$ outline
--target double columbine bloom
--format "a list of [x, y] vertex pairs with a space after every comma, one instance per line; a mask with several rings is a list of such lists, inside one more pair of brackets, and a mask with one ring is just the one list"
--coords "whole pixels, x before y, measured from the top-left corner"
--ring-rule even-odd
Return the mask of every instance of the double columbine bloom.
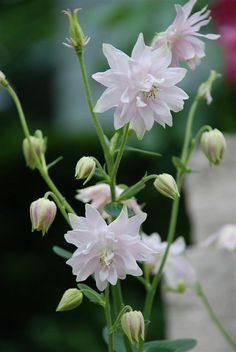
[[[173, 288], [178, 289], [179, 285], [183, 286], [181, 284], [192, 286], [196, 281], [196, 274], [194, 269], [185, 257], [184, 253], [186, 249], [186, 245], [184, 239], [180, 237], [171, 244], [168, 257], [163, 271], [166, 281], [167, 285]], [[159, 270], [162, 258], [165, 252], [167, 246], [167, 242], [162, 242], [160, 236], [156, 233], [149, 235], [143, 234], [143, 240], [152, 251], [153, 252], [151, 260], [148, 263], [148, 265], [152, 274], [156, 274]]]
[[185, 77], [186, 69], [169, 67], [172, 60], [172, 56], [170, 50], [165, 46], [154, 50], [153, 48], [145, 45], [143, 35], [140, 34], [130, 57], [121, 51], [108, 44], [103, 44], [103, 52], [107, 59], [111, 68], [105, 72], [93, 74], [93, 78], [100, 83], [107, 87], [105, 91], [98, 101], [95, 107], [95, 111], [101, 113], [111, 108], [115, 107], [114, 122], [115, 129], [119, 129], [129, 122], [139, 138], [147, 131], [151, 129], [155, 121], [163, 126], [167, 125], [172, 126], [172, 118], [171, 111], [177, 112], [183, 109], [184, 100], [188, 98], [187, 94], [175, 85]]
[[146, 220], [146, 214], [142, 213], [129, 218], [126, 207], [124, 207], [119, 217], [108, 225], [97, 210], [87, 203], [85, 217], [81, 217], [71, 214], [70, 219], [72, 231], [68, 231], [65, 237], [66, 241], [75, 245], [77, 249], [67, 263], [73, 267], [73, 274], [77, 276], [77, 281], [85, 281], [90, 275], [94, 274], [97, 287], [102, 292], [109, 283], [115, 285], [118, 279], [125, 279], [126, 275], [141, 276], [142, 272], [136, 261], [141, 261], [150, 260], [151, 250], [140, 238], [139, 233], [140, 225]]
[[199, 37], [208, 38], [206, 39], [215, 40], [221, 36], [214, 34], [203, 34], [199, 33], [200, 28], [207, 25], [211, 21], [210, 12], [205, 6], [202, 10], [191, 15], [192, 10], [197, 1], [198, 0], [191, 0], [183, 6], [175, 5], [176, 11], [176, 17], [173, 23], [168, 27], [166, 31], [159, 34], [154, 38], [153, 47], [157, 48], [165, 44], [168, 44], [172, 53], [172, 65], [177, 66], [180, 61], [186, 61], [192, 70], [196, 66], [205, 55], [205, 45], [203, 41], [199, 39]]

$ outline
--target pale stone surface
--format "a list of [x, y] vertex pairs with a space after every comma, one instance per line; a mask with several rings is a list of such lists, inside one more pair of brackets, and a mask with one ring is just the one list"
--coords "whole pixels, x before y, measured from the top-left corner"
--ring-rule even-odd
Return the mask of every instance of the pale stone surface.
[[[195, 173], [187, 176], [185, 182], [186, 200], [192, 227], [192, 236], [194, 243], [198, 243], [206, 238], [217, 230], [222, 226], [229, 223], [236, 224], [236, 139], [232, 137], [227, 137], [227, 150], [224, 161], [221, 166], [210, 168], [207, 161], [200, 151], [196, 152], [193, 157], [191, 163], [192, 169], [200, 171], [199, 173]], [[209, 249], [202, 249], [195, 246], [188, 249], [187, 255], [197, 272], [205, 292], [216, 313], [226, 328], [236, 340], [236, 254], [224, 251]], [[198, 340], [198, 346], [193, 350], [197, 352], [229, 352], [233, 349], [226, 343], [221, 335], [212, 323], [201, 301], [193, 292], [189, 291], [182, 295], [172, 294], [169, 293], [164, 296], [167, 304], [167, 318], [168, 334], [169, 338], [193, 337]]]

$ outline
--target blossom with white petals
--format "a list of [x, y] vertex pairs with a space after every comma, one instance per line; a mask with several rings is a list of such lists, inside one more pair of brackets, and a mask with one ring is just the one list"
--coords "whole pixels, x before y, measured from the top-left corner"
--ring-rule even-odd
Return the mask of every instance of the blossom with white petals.
[[144, 213], [128, 218], [127, 209], [124, 207], [118, 218], [108, 225], [97, 210], [87, 203], [85, 217], [79, 217], [73, 214], [69, 215], [72, 228], [65, 236], [66, 241], [75, 245], [77, 249], [72, 256], [67, 262], [73, 268], [73, 274], [77, 276], [77, 282], [86, 280], [90, 275], [95, 274], [96, 285], [99, 290], [103, 291], [109, 283], [115, 285], [118, 279], [125, 279], [127, 274], [135, 276], [142, 276], [142, 271], [136, 261], [141, 261], [150, 260], [151, 250], [140, 238], [139, 233], [140, 225], [146, 220], [146, 214]]
[[[78, 193], [75, 198], [85, 203], [91, 202], [91, 205], [99, 211], [103, 216], [105, 219], [108, 215], [104, 210], [105, 205], [110, 202], [111, 202], [111, 194], [110, 187], [108, 184], [104, 183], [98, 183], [100, 184], [77, 190]], [[123, 202], [129, 209], [133, 210], [134, 213], [137, 214], [141, 213], [142, 211], [135, 198], [131, 198], [124, 201]], [[121, 187], [117, 186], [115, 188], [116, 196], [119, 197], [124, 190]]]
[[147, 131], [151, 129], [155, 121], [165, 127], [166, 124], [172, 127], [172, 118], [171, 111], [177, 112], [183, 109], [184, 99], [188, 98], [187, 94], [181, 89], [175, 86], [179, 82], [185, 77], [186, 70], [182, 68], [169, 68], [172, 58], [170, 50], [165, 46], [155, 50], [151, 47], [145, 45], [143, 35], [140, 34], [130, 57], [121, 51], [108, 44], [103, 44], [103, 52], [107, 59], [111, 68], [105, 72], [100, 72], [93, 75], [95, 80], [107, 87], [105, 91], [98, 101], [94, 110], [101, 113], [111, 108], [115, 107], [114, 120], [115, 129], [119, 129], [129, 122], [139, 138]]
[[220, 249], [225, 249], [231, 251], [236, 251], [236, 225], [234, 224], [227, 224], [220, 228], [217, 232], [212, 235], [207, 239], [200, 244], [201, 247], [214, 247]]
[[169, 44], [172, 52], [172, 65], [177, 66], [180, 60], [186, 61], [193, 70], [196, 66], [205, 55], [205, 45], [203, 41], [198, 38], [199, 37], [208, 38], [206, 39], [214, 40], [218, 39], [221, 35], [211, 34], [203, 34], [199, 33], [200, 28], [207, 25], [211, 21], [210, 12], [206, 6], [201, 10], [191, 15], [192, 10], [197, 0], [190, 0], [183, 6], [179, 5], [175, 5], [176, 11], [176, 17], [173, 23], [168, 27], [166, 31], [159, 34], [154, 38], [153, 45], [153, 49], [158, 48], [165, 44]]
[[[171, 244], [169, 252], [166, 263], [163, 270], [164, 275], [168, 285], [174, 288], [178, 286], [179, 282], [183, 281], [187, 284], [193, 285], [196, 281], [196, 274], [194, 269], [187, 259], [183, 255], [186, 248], [186, 245], [183, 237], [179, 237], [178, 239]], [[156, 233], [149, 235], [143, 234], [143, 239], [146, 244], [151, 248], [153, 252], [152, 259], [149, 263], [152, 273], [155, 274], [158, 272], [160, 265], [161, 261], [167, 246], [167, 242], [161, 242], [161, 237]]]

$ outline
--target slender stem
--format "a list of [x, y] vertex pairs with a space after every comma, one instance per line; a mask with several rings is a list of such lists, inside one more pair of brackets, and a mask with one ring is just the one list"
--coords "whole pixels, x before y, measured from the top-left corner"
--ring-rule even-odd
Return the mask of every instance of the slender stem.
[[92, 99], [87, 75], [86, 69], [82, 53], [76, 52], [77, 55], [79, 60], [82, 76], [84, 84], [85, 91], [88, 105], [94, 124], [96, 128], [97, 134], [104, 152], [105, 159], [107, 164], [108, 170], [112, 168], [111, 163], [111, 158], [108, 144], [107, 143], [102, 127], [94, 111]]
[[54, 193], [49, 191], [50, 192], [45, 192], [47, 193], [43, 196], [46, 198], [48, 198], [48, 196], [51, 196], [55, 201], [57, 205], [61, 212], [61, 213], [69, 225], [70, 225], [70, 223], [68, 215], [61, 203], [60, 201]]
[[55, 185], [49, 176], [45, 161], [43, 165], [42, 165], [36, 152], [34, 147], [31, 142], [29, 129], [24, 114], [21, 103], [17, 95], [13, 89], [9, 84], [8, 85], [7, 83], [6, 88], [12, 97], [17, 109], [23, 132], [28, 141], [34, 157], [35, 159], [36, 165], [41, 175], [49, 187], [56, 196], [61, 203], [61, 204], [65, 206], [68, 211], [68, 212], [75, 213], [73, 209], [60, 192]]
[[[127, 124], [124, 129], [123, 133], [123, 137], [121, 143], [121, 145], [118, 152], [113, 168], [111, 175], [111, 191], [112, 197], [113, 199], [115, 195], [115, 191], [116, 177], [121, 160], [125, 149], [125, 146], [127, 141], [129, 130], [129, 124]], [[115, 201], [115, 200], [116, 199], [112, 200]]]
[[113, 337], [111, 332], [110, 331], [111, 327], [112, 329], [112, 322], [110, 309], [109, 292], [109, 286], [107, 286], [107, 288], [105, 290], [105, 308], [104, 306], [106, 319], [108, 334], [108, 350], [109, 352], [113, 352]]
[[[177, 221], [179, 206], [179, 198], [177, 198], [173, 201], [170, 220], [168, 233], [167, 238], [167, 246], [161, 261], [161, 263], [158, 271], [154, 277], [152, 284], [147, 293], [144, 306], [144, 319], [149, 321], [151, 312], [153, 301], [156, 291], [162, 275], [163, 269], [165, 265], [169, 253], [170, 247], [173, 241], [175, 233]], [[181, 162], [187, 167], [186, 163], [189, 156], [188, 155], [189, 146], [191, 141], [192, 129], [193, 122], [197, 106], [198, 106], [199, 98], [198, 95], [193, 102], [188, 117], [185, 133], [185, 138], [183, 148], [181, 155]], [[179, 191], [181, 190], [182, 180], [183, 177], [181, 169], [177, 171], [176, 181]], [[147, 327], [146, 330], [147, 333]]]
[[145, 176], [139, 181], [135, 184], [123, 192], [117, 200], [119, 202], [129, 198], [133, 193], [134, 192], [140, 188], [143, 185], [147, 182], [151, 180], [156, 178], [157, 176], [156, 174], [152, 174], [152, 175]]
[[156, 289], [159, 283], [160, 279], [162, 275], [162, 272], [168, 256], [170, 247], [173, 241], [175, 233], [179, 203], [179, 198], [176, 198], [173, 203], [172, 207], [170, 223], [170, 227], [169, 229], [167, 241], [168, 243], [165, 251], [158, 271], [153, 280], [151, 287], [147, 292], [147, 294], [144, 307], [144, 318], [145, 320], [149, 320], [149, 319], [151, 312], [153, 300], [156, 292]]
[[233, 351], [236, 351], [236, 342], [232, 337], [226, 330], [220, 321], [217, 317], [203, 289], [201, 284], [198, 282], [196, 285], [195, 291], [196, 293], [202, 301], [211, 319], [217, 328], [221, 333], [225, 339], [231, 346], [233, 349]]

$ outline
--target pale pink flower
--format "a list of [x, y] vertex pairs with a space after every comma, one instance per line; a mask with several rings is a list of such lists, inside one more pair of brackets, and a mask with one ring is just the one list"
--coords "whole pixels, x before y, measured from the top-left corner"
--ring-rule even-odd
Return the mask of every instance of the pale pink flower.
[[[186, 245], [183, 237], [179, 237], [178, 239], [171, 244], [168, 256], [164, 268], [163, 272], [168, 285], [174, 288], [177, 288], [179, 282], [183, 281], [187, 284], [193, 285], [196, 281], [196, 275], [195, 271], [184, 255]], [[159, 269], [161, 261], [167, 246], [167, 242], [161, 242], [161, 237], [156, 233], [154, 233], [149, 236], [143, 233], [143, 241], [153, 250], [152, 259], [149, 263], [153, 274], [157, 273]]]
[[208, 238], [199, 245], [202, 247], [214, 247], [219, 249], [223, 249], [231, 251], [236, 251], [236, 225], [231, 224], [227, 224], [222, 227], [215, 233]]
[[[82, 189], [78, 190], [78, 193], [75, 198], [85, 203], [91, 202], [90, 204], [100, 212], [105, 218], [108, 216], [104, 210], [105, 205], [110, 202], [111, 202], [111, 197], [110, 186], [106, 183], [102, 183]], [[126, 205], [136, 214], [138, 214], [142, 212], [142, 211], [135, 198], [131, 198], [131, 199], [126, 200], [122, 203]], [[120, 186], [116, 186], [115, 190], [116, 192], [116, 196], [119, 197], [124, 190]]]
[[205, 45], [203, 41], [198, 38], [199, 37], [208, 38], [206, 39], [215, 40], [221, 36], [214, 34], [203, 34], [199, 33], [200, 28], [207, 25], [211, 21], [210, 10], [207, 10], [207, 6], [201, 10], [191, 15], [192, 10], [197, 0], [190, 0], [183, 6], [175, 5], [176, 11], [176, 17], [173, 23], [168, 27], [166, 31], [159, 34], [154, 38], [153, 45], [154, 50], [164, 44], [169, 44], [172, 54], [172, 65], [177, 66], [180, 61], [186, 61], [192, 70], [196, 66], [205, 55]]
[[85, 217], [79, 217], [70, 213], [70, 222], [72, 227], [72, 231], [68, 231], [65, 237], [66, 241], [75, 245], [77, 249], [67, 263], [72, 266], [73, 272], [77, 277], [78, 282], [86, 280], [90, 275], [95, 274], [96, 285], [99, 290], [103, 291], [109, 283], [115, 285], [118, 279], [125, 279], [127, 274], [135, 276], [142, 276], [142, 271], [136, 261], [144, 261], [150, 258], [151, 250], [140, 238], [139, 233], [140, 225], [146, 220], [146, 214], [144, 213], [128, 218], [127, 209], [124, 207], [119, 217], [108, 225], [97, 210], [87, 203]]
[[182, 68], [169, 68], [171, 61], [171, 54], [167, 47], [158, 48], [157, 50], [145, 45], [143, 35], [140, 34], [130, 57], [121, 51], [108, 44], [103, 44], [103, 52], [107, 59], [111, 68], [105, 72], [93, 74], [93, 78], [100, 83], [107, 87], [105, 91], [98, 101], [94, 110], [101, 113], [111, 108], [115, 107], [114, 120], [115, 129], [119, 129], [129, 122], [139, 138], [147, 131], [151, 129], [155, 121], [165, 127], [166, 124], [172, 127], [172, 118], [171, 111], [177, 112], [183, 109], [184, 99], [188, 98], [187, 94], [181, 89], [175, 86], [179, 82], [185, 77], [186, 70]]

